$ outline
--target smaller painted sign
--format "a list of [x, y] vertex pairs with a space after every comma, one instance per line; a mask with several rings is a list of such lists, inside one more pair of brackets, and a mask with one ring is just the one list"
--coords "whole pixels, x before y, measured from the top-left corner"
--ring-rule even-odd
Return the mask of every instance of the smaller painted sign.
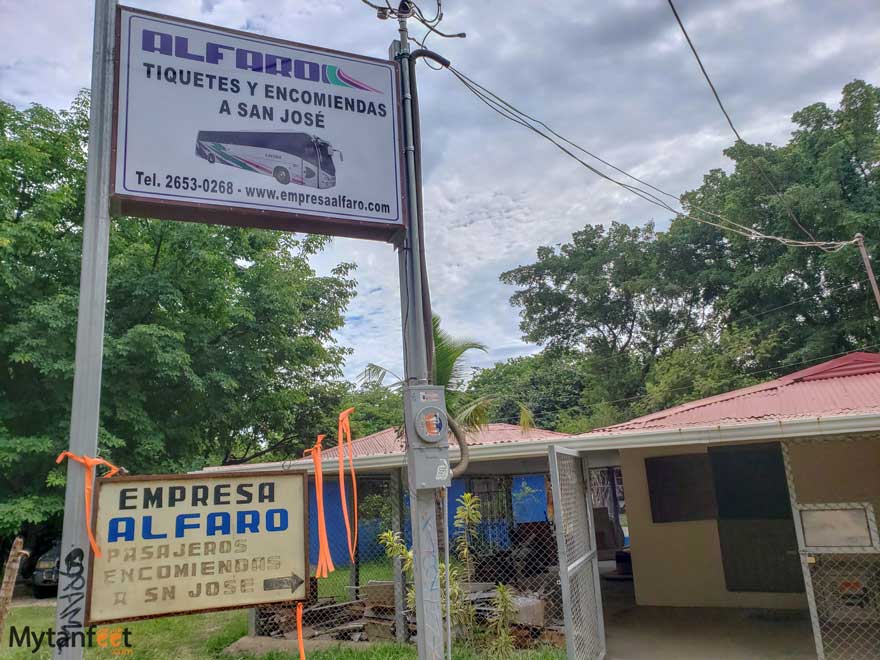
[[101, 556], [92, 558], [87, 619], [90, 624], [218, 609], [245, 607], [271, 602], [305, 599], [308, 579], [306, 480], [304, 473], [280, 472], [258, 472], [241, 474], [117, 477], [99, 480], [94, 529]]

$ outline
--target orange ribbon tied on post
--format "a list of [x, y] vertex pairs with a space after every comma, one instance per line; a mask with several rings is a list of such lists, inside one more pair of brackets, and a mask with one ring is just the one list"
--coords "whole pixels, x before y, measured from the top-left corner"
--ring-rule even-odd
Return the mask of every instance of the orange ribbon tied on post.
[[119, 472], [120, 468], [113, 465], [104, 459], [77, 455], [65, 450], [60, 453], [56, 460], [56, 464], [60, 464], [66, 457], [84, 466], [85, 471], [84, 492], [86, 519], [86, 529], [90, 544], [95, 556], [99, 558], [103, 556], [92, 531], [92, 509], [93, 485], [95, 474], [95, 468], [99, 465], [104, 465], [110, 469], [103, 477], [110, 478]]
[[300, 660], [306, 660], [303, 631], [303, 603], [298, 601], [296, 608], [296, 625], [299, 656]]
[[[353, 452], [350, 422], [349, 417], [356, 409], [350, 408], [339, 414], [337, 441], [339, 487], [343, 517], [347, 536], [351, 560], [354, 564], [358, 538], [358, 500], [356, 476], [353, 460]], [[350, 522], [345, 486], [344, 455], [344, 444], [347, 439], [349, 463], [352, 482], [352, 498], [354, 524], [352, 529]]]
[[335, 571], [329, 546], [327, 535], [324, 505], [322, 464], [322, 442], [326, 435], [319, 435], [315, 444], [311, 449], [304, 451], [304, 456], [312, 456], [315, 472], [315, 483], [319, 548], [319, 554], [316, 574], [316, 578], [327, 578], [330, 572]]

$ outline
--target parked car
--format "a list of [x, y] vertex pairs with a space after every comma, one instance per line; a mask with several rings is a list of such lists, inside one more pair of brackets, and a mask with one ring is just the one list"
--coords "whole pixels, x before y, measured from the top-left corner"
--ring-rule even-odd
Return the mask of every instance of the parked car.
[[56, 594], [58, 586], [58, 575], [60, 559], [60, 544], [56, 542], [50, 550], [41, 555], [37, 561], [36, 566], [31, 578], [33, 594], [35, 598], [45, 598]]

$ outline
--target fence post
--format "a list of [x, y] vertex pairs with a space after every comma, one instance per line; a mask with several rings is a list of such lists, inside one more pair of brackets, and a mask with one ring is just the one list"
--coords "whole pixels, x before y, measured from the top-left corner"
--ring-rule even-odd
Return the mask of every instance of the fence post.
[[2, 585], [0, 585], [0, 644], [2, 644], [2, 638], [6, 616], [14, 594], [14, 590], [19, 571], [20, 564], [22, 560], [30, 555], [29, 551], [23, 549], [24, 542], [23, 537], [19, 535], [14, 540], [7, 559], [3, 576]]
[[[406, 613], [406, 601], [405, 592], [406, 586], [401, 557], [394, 557], [392, 561], [394, 588], [395, 612], [395, 630], [396, 640], [400, 643], [406, 643], [408, 639], [408, 625]], [[402, 524], [403, 516], [403, 478], [401, 469], [396, 469], [391, 471], [390, 486], [390, 495], [392, 503], [392, 532], [403, 534]]]
[[257, 635], [257, 628], [256, 624], [257, 614], [257, 609], [256, 607], [248, 609], [248, 636], [252, 637]]

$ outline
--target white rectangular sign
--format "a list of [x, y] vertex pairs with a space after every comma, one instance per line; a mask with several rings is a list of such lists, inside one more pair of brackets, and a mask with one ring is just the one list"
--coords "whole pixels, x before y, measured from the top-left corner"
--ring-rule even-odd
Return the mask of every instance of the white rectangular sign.
[[387, 239], [404, 224], [397, 63], [316, 48], [126, 8], [119, 9], [112, 197], [116, 210], [122, 213], [227, 224]]
[[251, 472], [234, 474], [119, 477], [99, 480], [94, 530], [101, 557], [93, 554], [86, 616], [90, 624], [208, 610], [251, 606], [264, 603], [305, 599], [309, 576], [307, 522], [306, 477], [304, 473]]

